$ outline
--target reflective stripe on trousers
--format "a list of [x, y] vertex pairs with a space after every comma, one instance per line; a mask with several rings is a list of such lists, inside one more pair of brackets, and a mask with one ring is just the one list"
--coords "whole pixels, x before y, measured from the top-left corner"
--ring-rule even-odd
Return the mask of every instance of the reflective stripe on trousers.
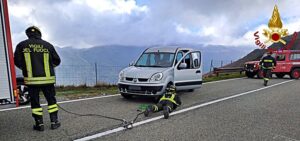
[[56, 104], [52, 104], [54, 105], [49, 105], [48, 107], [48, 111], [49, 113], [53, 113], [58, 111], [58, 105]]

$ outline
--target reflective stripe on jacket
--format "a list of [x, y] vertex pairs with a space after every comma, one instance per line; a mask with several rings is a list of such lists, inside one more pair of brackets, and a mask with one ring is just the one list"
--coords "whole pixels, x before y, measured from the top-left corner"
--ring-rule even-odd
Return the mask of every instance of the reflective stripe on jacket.
[[179, 105], [175, 100], [175, 94], [172, 94], [171, 97], [167, 98], [169, 97], [166, 97], [166, 95], [162, 95], [164, 96], [159, 100], [161, 101], [166, 100], [171, 102], [177, 105]]

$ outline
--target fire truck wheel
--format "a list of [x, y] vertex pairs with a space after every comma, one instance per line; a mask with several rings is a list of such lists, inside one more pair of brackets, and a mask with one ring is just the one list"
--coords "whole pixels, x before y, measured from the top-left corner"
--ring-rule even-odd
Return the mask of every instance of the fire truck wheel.
[[275, 74], [277, 78], [283, 78], [285, 74], [283, 73], [277, 73], [279, 74]]
[[300, 69], [295, 69], [291, 72], [291, 76], [290, 74], [291, 78], [295, 79], [299, 79], [300, 77]]
[[19, 104], [21, 105], [25, 105], [29, 103], [30, 101], [30, 96], [29, 95], [27, 86], [23, 85], [18, 85], [17, 87], [19, 91]]

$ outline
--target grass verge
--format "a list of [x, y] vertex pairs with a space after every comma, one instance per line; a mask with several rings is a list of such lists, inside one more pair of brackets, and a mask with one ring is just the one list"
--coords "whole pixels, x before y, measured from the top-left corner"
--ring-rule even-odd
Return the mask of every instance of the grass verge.
[[228, 79], [237, 78], [245, 77], [245, 74], [243, 73], [241, 74], [238, 72], [234, 73], [222, 73], [218, 75], [220, 76], [212, 75], [208, 76], [203, 78], [203, 82], [205, 83], [206, 82], [216, 81]]

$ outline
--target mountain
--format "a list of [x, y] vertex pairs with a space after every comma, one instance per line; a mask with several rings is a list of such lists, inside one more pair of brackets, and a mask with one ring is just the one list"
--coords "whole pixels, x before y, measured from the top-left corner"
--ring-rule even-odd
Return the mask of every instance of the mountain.
[[[113, 66], [117, 67], [121, 66], [123, 67], [128, 66], [128, 64], [138, 59], [139, 55], [148, 47], [142, 46], [131, 46], [113, 45], [108, 46], [96, 46], [92, 48], [85, 49], [69, 48], [71, 47], [63, 48], [57, 48], [59, 55], [62, 56], [62, 65], [76, 65], [80, 66], [89, 65], [94, 65], [95, 63], [100, 66], [108, 66], [113, 67]], [[192, 48], [198, 50], [202, 52], [203, 61], [204, 65], [204, 71], [208, 71], [213, 59], [213, 66], [219, 67], [223, 60], [223, 65], [230, 63], [240, 58], [248, 53], [252, 48], [248, 47], [234, 47], [215, 45], [217, 46], [209, 45], [209, 46], [190, 44], [171, 45], [176, 46]]]

